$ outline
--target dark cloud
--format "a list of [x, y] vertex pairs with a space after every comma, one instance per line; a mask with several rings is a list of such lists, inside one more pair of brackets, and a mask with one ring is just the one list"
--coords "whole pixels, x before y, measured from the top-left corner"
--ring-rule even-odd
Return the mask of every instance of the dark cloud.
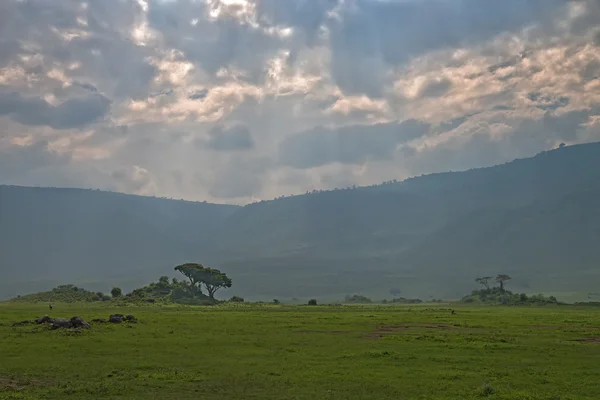
[[436, 80], [432, 80], [422, 87], [419, 93], [419, 97], [439, 97], [445, 94], [452, 86], [452, 82], [447, 79], [440, 79]]
[[355, 125], [336, 129], [318, 128], [293, 135], [285, 139], [281, 144], [279, 150], [279, 159], [282, 164], [298, 168], [311, 168], [335, 162], [346, 164], [360, 164], [372, 160], [392, 159], [397, 145], [422, 136], [429, 131], [430, 124], [415, 120], [408, 120], [400, 123], [393, 123], [370, 125]]
[[210, 138], [206, 144], [210, 149], [218, 151], [229, 151], [248, 150], [254, 148], [254, 141], [251, 133], [247, 125], [237, 124], [229, 127], [217, 126], [209, 130], [209, 136]]
[[257, 0], [257, 11], [260, 21], [266, 25], [283, 25], [293, 27], [306, 35], [307, 43], [310, 47], [317, 41], [320, 29], [327, 22], [328, 18], [327, 14], [335, 8], [340, 2], [339, 0], [290, 0], [286, 1], [276, 0]]
[[110, 101], [105, 97], [98, 95], [94, 95], [82, 98], [78, 98], [70, 99], [56, 106], [50, 104], [44, 100], [39, 98], [32, 98], [24, 97], [20, 94], [16, 92], [10, 92], [4, 89], [0, 89], [0, 115], [9, 115], [13, 120], [25, 125], [43, 125], [51, 127], [55, 129], [67, 129], [81, 127], [92, 123], [103, 117], [108, 111], [110, 107]]
[[[244, 78], [253, 82], [263, 81], [266, 71], [264, 62], [277, 53], [281, 47], [282, 40], [276, 36], [267, 34], [262, 30], [241, 22], [234, 17], [225, 15], [214, 21], [207, 20], [205, 16], [209, 12], [208, 5], [203, 2], [193, 2], [189, 1], [171, 2], [153, 1], [149, 8], [149, 22], [151, 27], [159, 32], [168, 47], [182, 52], [188, 60], [198, 64], [211, 75], [216, 74], [221, 68], [231, 66], [245, 71]], [[197, 19], [196, 25], [191, 23], [191, 19]]]
[[476, 0], [450, 1], [379, 1], [359, 0], [353, 3], [356, 7], [343, 7], [342, 12], [342, 23], [331, 22], [332, 74], [337, 83], [348, 93], [359, 93], [376, 94], [381, 91], [382, 82], [368, 78], [374, 75], [381, 77], [386, 70], [374, 60], [380, 60], [385, 66], [395, 66], [405, 63], [412, 57], [418, 56], [430, 51], [483, 42], [502, 32], [513, 31], [531, 23], [547, 20], [565, 8], [565, 2], [560, 0], [534, 1], [511, 0], [492, 2]]
[[553, 111], [559, 108], [568, 106], [570, 101], [568, 97], [564, 96], [555, 96], [539, 93], [541, 92], [532, 92], [527, 95], [528, 99], [535, 103], [537, 107], [544, 110], [548, 110]]
[[[448, 141], [437, 146], [431, 146], [420, 152], [408, 150], [404, 152], [403, 162], [412, 175], [423, 174], [453, 170], [462, 170], [499, 164], [518, 158], [529, 157], [540, 152], [554, 147], [557, 142], [580, 142], [580, 134], [584, 129], [584, 125], [592, 115], [600, 115], [600, 108], [567, 112], [559, 115], [548, 112], [540, 119], [526, 119], [522, 121], [511, 121], [509, 116], [497, 120], [511, 125], [511, 130], [503, 134], [502, 139], [498, 140], [491, 132], [490, 127], [480, 123], [475, 124], [478, 132], [465, 136], [457, 135]], [[600, 132], [596, 132], [595, 140], [600, 139]], [[589, 140], [594, 138], [587, 137], [583, 140]]]
[[192, 100], [201, 100], [205, 99], [208, 94], [208, 89], [204, 88], [204, 89], [196, 91], [188, 95], [188, 98]]
[[81, 88], [91, 92], [93, 93], [97, 93], [98, 91], [98, 90], [94, 85], [87, 83], [82, 83], [76, 82], [75, 85], [81, 87]]
[[[82, 77], [93, 78], [99, 85], [98, 89], [104, 92], [111, 92], [111, 96], [126, 98], [141, 98], [147, 96], [149, 86], [156, 75], [157, 69], [149, 62], [156, 49], [137, 45], [132, 40], [130, 35], [140, 16], [141, 10], [137, 2], [131, 1], [114, 4], [99, 0], [92, 0], [84, 2], [59, 0], [55, 1], [31, 0], [25, 1], [7, 0], [0, 3], [0, 65], [11, 63], [21, 66], [30, 73], [36, 74], [36, 80], [43, 82], [46, 77], [47, 72], [58, 65], [71, 65], [76, 67], [63, 70], [66, 76], [77, 79]], [[28, 58], [39, 58], [40, 62], [32, 66], [16, 57], [17, 53]]]

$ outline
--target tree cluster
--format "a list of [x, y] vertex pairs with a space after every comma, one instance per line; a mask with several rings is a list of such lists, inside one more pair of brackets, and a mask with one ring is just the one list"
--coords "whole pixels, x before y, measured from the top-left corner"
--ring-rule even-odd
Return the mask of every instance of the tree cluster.
[[504, 274], [500, 274], [495, 277], [495, 278], [488, 276], [476, 278], [475, 281], [476, 282], [483, 286], [486, 290], [491, 290], [490, 283], [493, 279], [497, 284], [498, 282], [500, 291], [505, 291], [505, 283], [509, 280], [513, 278], [508, 275]]
[[214, 299], [214, 296], [217, 291], [222, 288], [230, 288], [232, 285], [232, 281], [226, 274], [216, 269], [205, 267], [201, 264], [195, 263], [187, 263], [175, 267], [175, 270], [181, 273], [189, 279], [192, 296], [197, 295], [203, 295], [202, 288], [203, 286], [206, 290], [210, 299]]

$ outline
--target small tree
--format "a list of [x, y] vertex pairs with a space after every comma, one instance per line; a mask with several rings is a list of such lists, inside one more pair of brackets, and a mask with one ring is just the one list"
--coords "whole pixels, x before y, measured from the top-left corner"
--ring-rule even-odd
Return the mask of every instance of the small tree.
[[201, 277], [201, 283], [204, 284], [210, 298], [214, 300], [214, 295], [219, 289], [224, 288], [229, 288], [232, 286], [232, 282], [230, 278], [224, 273], [216, 269], [209, 268], [205, 268], [204, 273]]
[[316, 306], [317, 304], [317, 300], [315, 299], [311, 299], [308, 301], [308, 305], [312, 306]]
[[234, 297], [231, 297], [229, 301], [232, 302], [238, 302], [243, 303], [244, 301], [245, 300], [241, 297], [237, 296], [232, 296]]
[[484, 277], [480, 277], [475, 279], [475, 281], [485, 287], [485, 289], [489, 290], [490, 289], [489, 285], [489, 281], [493, 278], [491, 277], [488, 276]]
[[495, 279], [498, 284], [500, 285], [500, 289], [501, 291], [505, 291], [504, 284], [505, 286], [505, 282], [511, 279], [512, 279], [509, 275], [503, 274], [499, 274]]
[[273, 299], [273, 303], [276, 304], [280, 304], [280, 301], [277, 299]]
[[113, 287], [111, 290], [111, 296], [114, 298], [118, 298], [122, 296], [122, 292], [121, 288], [117, 287]]

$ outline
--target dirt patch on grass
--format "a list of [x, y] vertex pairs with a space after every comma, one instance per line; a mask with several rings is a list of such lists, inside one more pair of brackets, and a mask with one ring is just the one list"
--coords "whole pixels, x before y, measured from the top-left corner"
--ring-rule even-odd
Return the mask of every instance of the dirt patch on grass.
[[600, 344], [600, 337], [591, 337], [587, 338], [576, 339], [573, 341], [584, 343], [589, 343]]
[[0, 376], [0, 390], [6, 390], [19, 391], [25, 389], [29, 387], [40, 387], [49, 386], [49, 383], [44, 381], [29, 379], [19, 379], [12, 377], [6, 377]]
[[532, 328], [539, 329], [600, 329], [600, 327], [592, 326], [579, 326], [559, 325], [534, 325], [530, 327]]
[[456, 329], [455, 327], [446, 325], [434, 324], [428, 324], [426, 325], [395, 325], [381, 326], [377, 327], [377, 331], [384, 332], [397, 331], [401, 330], [414, 329], [436, 329], [447, 330]]
[[367, 335], [366, 338], [373, 338], [371, 339], [381, 338], [387, 333], [410, 330], [413, 329], [421, 329], [444, 330], [452, 330], [457, 328], [452, 326], [437, 324], [427, 324], [425, 325], [388, 325], [378, 326], [376, 330]]
[[333, 334], [347, 334], [352, 332], [350, 331], [343, 331], [335, 330], [331, 331], [321, 330], [298, 330], [294, 332], [297, 333], [314, 333]]

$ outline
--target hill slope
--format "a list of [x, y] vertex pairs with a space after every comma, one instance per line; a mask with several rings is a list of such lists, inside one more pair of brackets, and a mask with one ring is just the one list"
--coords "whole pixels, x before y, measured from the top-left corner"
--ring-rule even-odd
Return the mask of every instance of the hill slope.
[[0, 186], [0, 268], [3, 280], [0, 286], [0, 295], [16, 282], [27, 286], [25, 290], [35, 289], [26, 282], [46, 282], [42, 288], [51, 288], [57, 283], [96, 281], [118, 281], [132, 277], [135, 283], [144, 283], [147, 278], [156, 278], [144, 273], [181, 260], [200, 258], [204, 253], [207, 239], [237, 207], [151, 198], [88, 190]]
[[391, 287], [401, 287], [407, 296], [458, 297], [473, 288], [473, 278], [482, 274], [511, 273], [513, 289], [591, 292], [600, 254], [597, 249], [600, 238], [600, 142], [563, 148], [497, 166], [461, 172], [434, 174], [385, 185], [304, 195], [239, 207], [162, 200], [91, 191], [0, 187], [0, 233], [1, 269], [8, 282], [42, 280], [68, 284], [65, 279], [126, 284], [172, 272], [172, 266], [182, 261], [195, 260], [219, 266], [234, 278], [234, 293], [249, 297], [338, 297], [353, 293], [385, 295]]

